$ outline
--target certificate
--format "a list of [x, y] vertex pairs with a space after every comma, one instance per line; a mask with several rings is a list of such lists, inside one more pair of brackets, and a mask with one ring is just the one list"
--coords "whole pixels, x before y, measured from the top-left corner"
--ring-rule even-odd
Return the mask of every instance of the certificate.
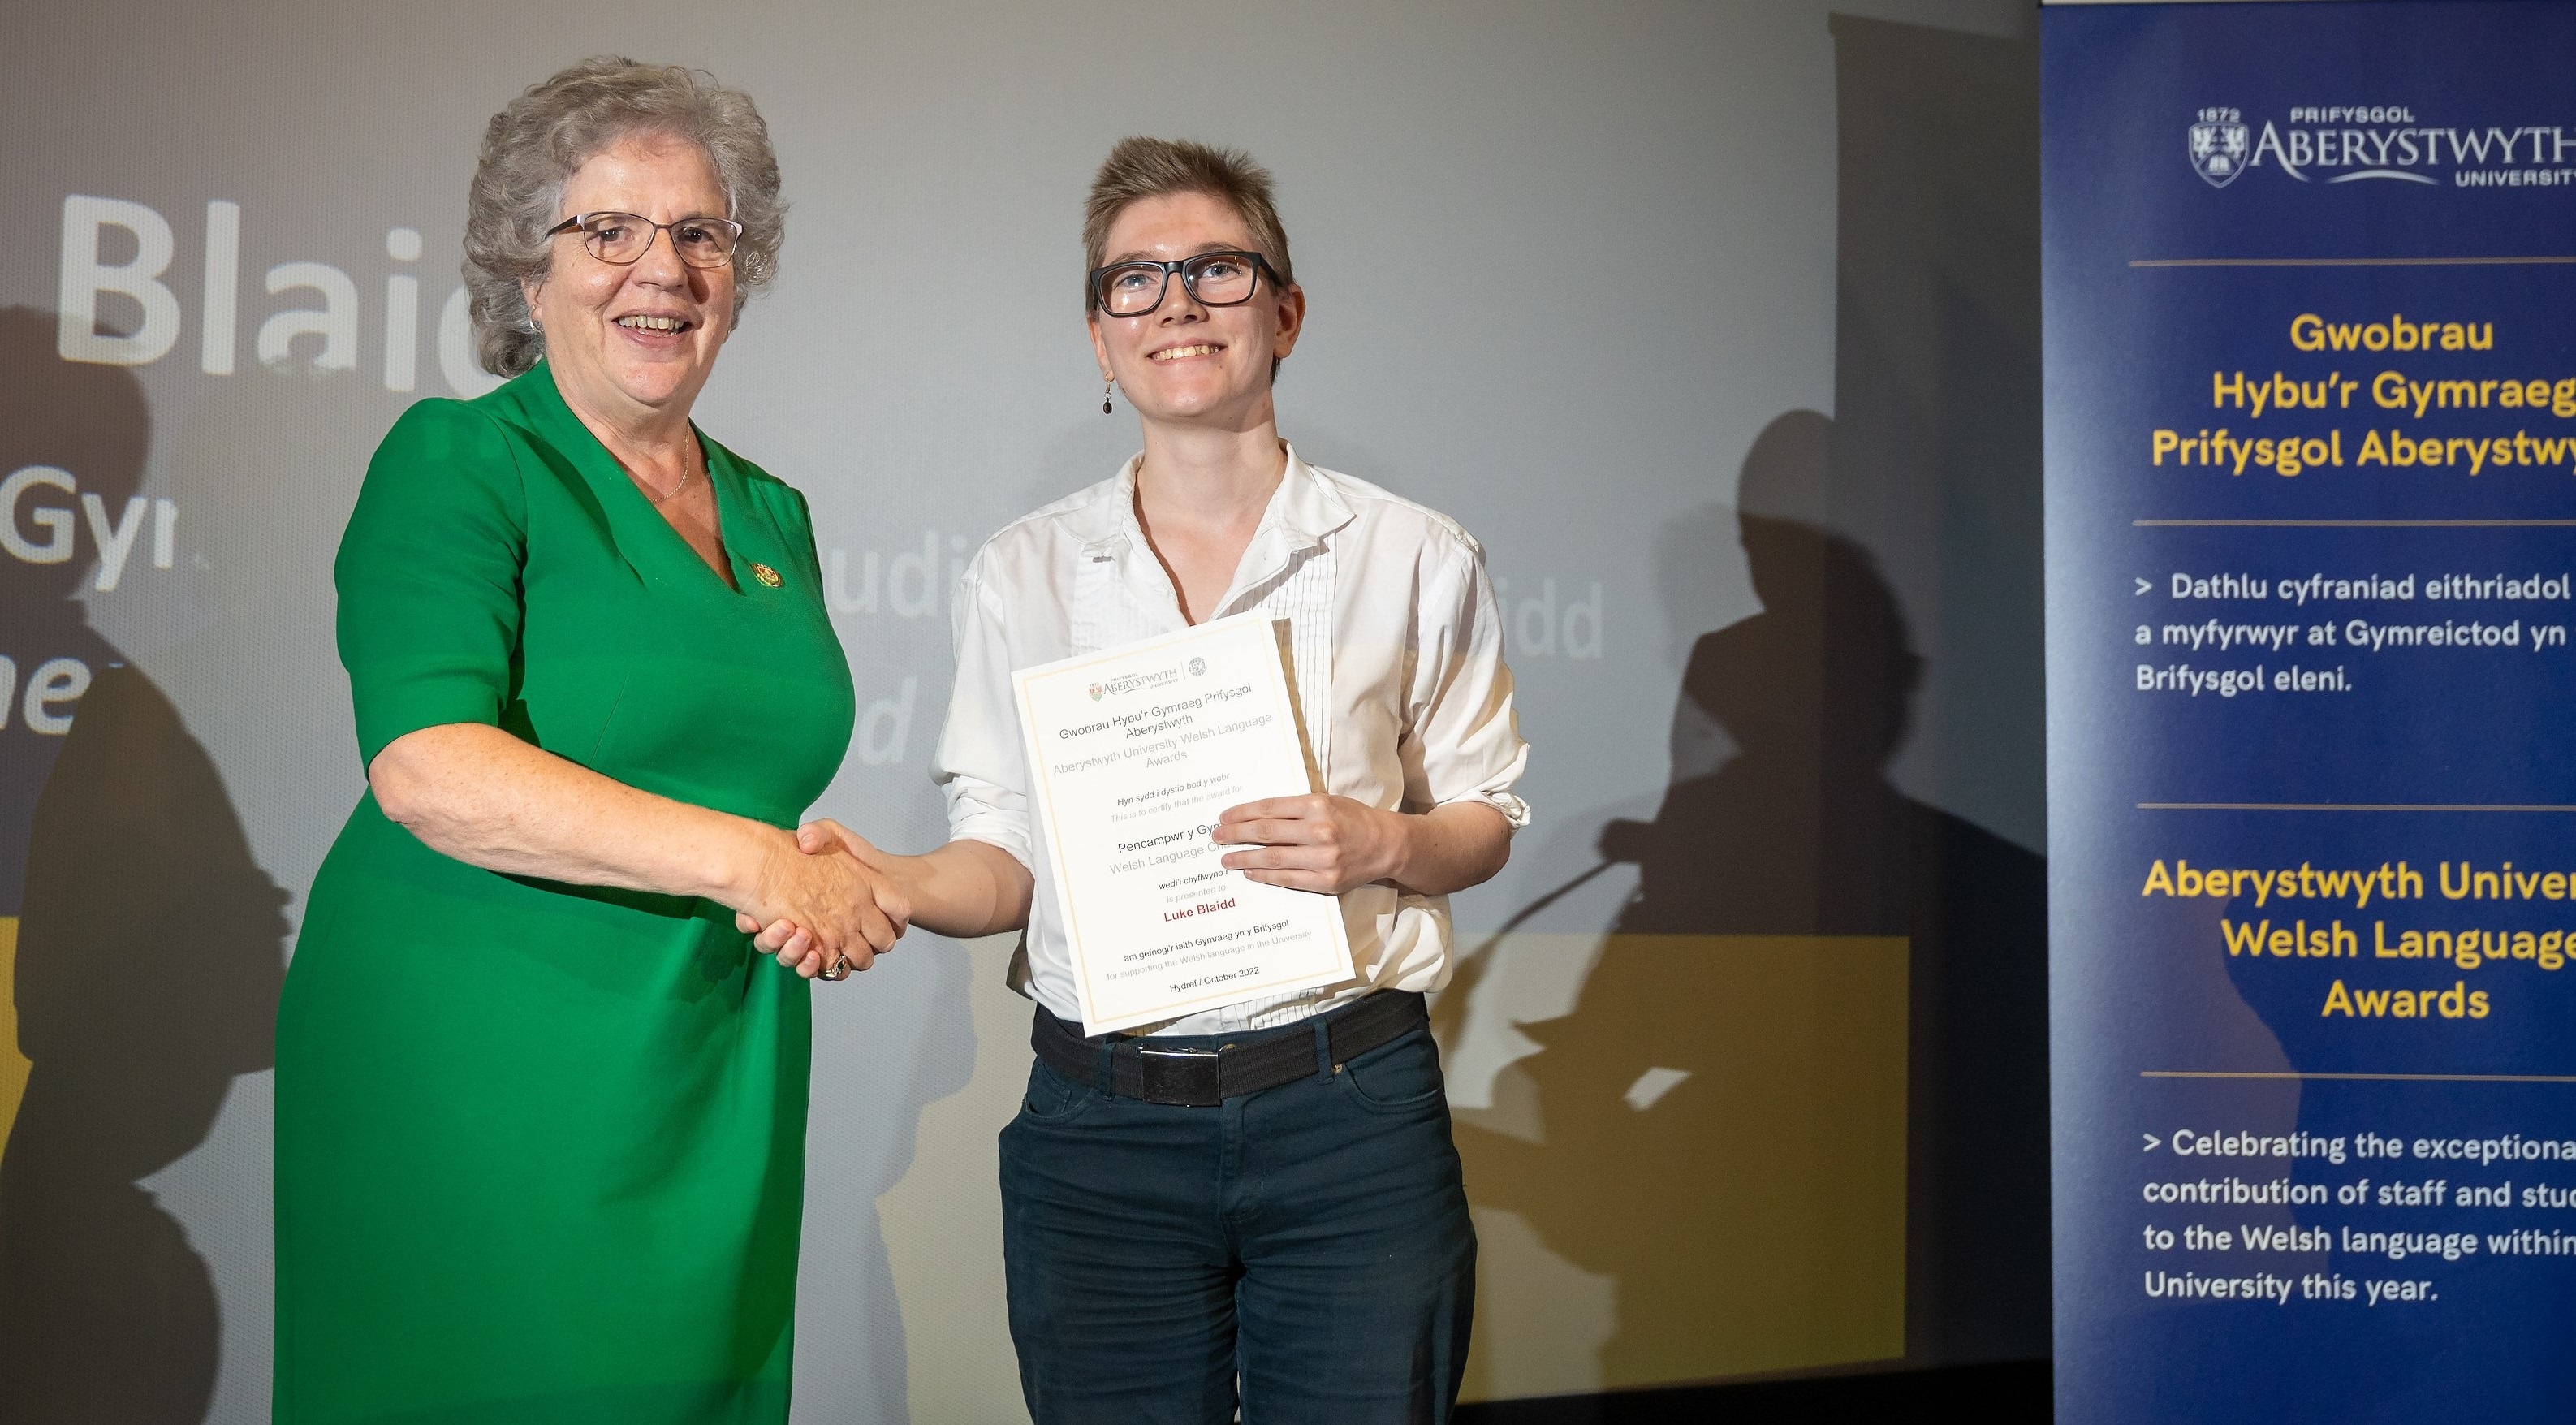
[[1064, 918], [1086, 1035], [1160, 1022], [1232, 1003], [1349, 979], [1353, 970], [1338, 898], [1258, 883], [1220, 864], [1227, 848], [1211, 840], [1218, 815], [1231, 805], [1318, 790], [1286, 668], [1285, 625], [1256, 610], [1114, 649], [1018, 671], [1013, 675], [1032, 776], [1033, 807]]

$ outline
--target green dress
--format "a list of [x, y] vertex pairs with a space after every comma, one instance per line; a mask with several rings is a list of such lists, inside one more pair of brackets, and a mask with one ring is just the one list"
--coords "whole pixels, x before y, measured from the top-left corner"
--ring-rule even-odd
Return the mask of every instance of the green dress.
[[[782, 1421], [787, 1417], [811, 1034], [808, 983], [752, 951], [723, 906], [684, 897], [583, 887], [489, 872], [430, 851], [367, 796], [318, 871], [279, 1012], [275, 1128], [276, 1308], [274, 1419], [287, 1425], [369, 1422], [582, 1425]], [[350, 676], [362, 756], [427, 725], [484, 722], [631, 786], [781, 826], [792, 826], [838, 770], [853, 722], [853, 683], [825, 609], [807, 509], [796, 491], [702, 437], [737, 591], [727, 586], [654, 509], [566, 406], [543, 364], [481, 399], [413, 405], [376, 452], [337, 557], [339, 651]]]

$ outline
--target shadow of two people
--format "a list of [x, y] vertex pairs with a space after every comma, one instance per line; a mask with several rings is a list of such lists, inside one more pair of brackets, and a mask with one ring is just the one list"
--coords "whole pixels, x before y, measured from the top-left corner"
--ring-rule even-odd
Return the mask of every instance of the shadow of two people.
[[[210, 1274], [179, 1225], [139, 1183], [204, 1143], [234, 1078], [272, 1064], [274, 1010], [283, 975], [284, 893], [258, 868], [216, 767], [167, 697], [92, 626], [75, 594], [97, 565], [74, 555], [78, 529], [105, 520], [122, 530], [144, 473], [151, 420], [141, 387], [129, 370], [57, 360], [50, 313], [0, 310], [0, 475], [39, 465], [66, 472], [92, 506], [52, 483], [27, 483], [5, 517], [17, 534], [0, 574], [0, 822], [0, 950], [15, 929], [9, 1002], [26, 1071], [22, 1094], [0, 1108], [0, 1419], [33, 1422], [194, 1422], [204, 1418], [213, 1390], [221, 1327]], [[49, 664], [57, 675], [40, 689], [33, 674]]]
[[[1894, 1191], [1893, 1141], [1903, 1135], [1905, 1323], [1910, 1355], [1949, 1340], [2047, 1339], [2045, 871], [2040, 857], [1897, 790], [1886, 769], [1906, 737], [1922, 670], [1898, 600], [1867, 551], [1822, 525], [1832, 422], [1803, 410], [1775, 419], [1747, 456], [1738, 497], [1738, 531], [1763, 612], [1696, 639], [1676, 704], [1675, 748], [1732, 742], [1732, 753], [1692, 767], [1684, 753], [1653, 821], [1611, 821], [1600, 836], [1604, 858], [1637, 865], [1639, 877], [1570, 1016], [1519, 1027], [1543, 1048], [1516, 1066], [1536, 1096], [1542, 1143], [1460, 1125], [1474, 1197], [1521, 1214], [1554, 1252], [1618, 1284], [1617, 1334], [1602, 1349], [1605, 1384], [1725, 1375], [1700, 1363], [1824, 1349], [1851, 1339], [1849, 1321], [1778, 1319], [1802, 1310], [1830, 1319], [1835, 1295], [1749, 1302], [1748, 1263], [1790, 1251], [1814, 1255], [1765, 1270], [1806, 1275], [1853, 1272], [1852, 1294], [1865, 1293], [1853, 1254], [1892, 1254], [1854, 1180], [1877, 1171]], [[1905, 1035], [1905, 1095], [1894, 1104], [1860, 1086], [1784, 1082], [1779, 1060], [1826, 1065], [1876, 1046], [1812, 1041], [1856, 1034]], [[1867, 973], [1825, 961], [1853, 938], [1903, 937], [1904, 990], [1872, 998]], [[1801, 937], [1741, 956], [1708, 937]], [[1812, 972], [1746, 969], [1784, 951], [1810, 958]], [[1765, 1337], [1737, 1351], [1711, 1337], [1729, 1332]], [[1889, 1307], [1844, 1298], [1850, 1313]]]

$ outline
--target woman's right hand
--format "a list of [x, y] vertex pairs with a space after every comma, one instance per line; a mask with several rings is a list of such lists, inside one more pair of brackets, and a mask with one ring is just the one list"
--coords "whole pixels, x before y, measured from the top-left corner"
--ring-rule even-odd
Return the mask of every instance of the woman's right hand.
[[[890, 854], [835, 820], [823, 819], [804, 824], [796, 833], [796, 844], [807, 856], [852, 858], [880, 878], [879, 903], [907, 929], [925, 929], [950, 938], [968, 939], [1026, 928], [1034, 886], [1027, 868], [1006, 849], [977, 839], [959, 838], [921, 855]], [[804, 930], [793, 920], [765, 921], [741, 914], [736, 924], [763, 954], [802, 953], [796, 939]]]
[[738, 908], [737, 924], [770, 928], [757, 947], [804, 977], [813, 978], [842, 958], [855, 970], [868, 969], [876, 955], [892, 947], [908, 926], [911, 910], [902, 894], [885, 875], [842, 847], [811, 854], [783, 831], [768, 839], [767, 851], [747, 904]]

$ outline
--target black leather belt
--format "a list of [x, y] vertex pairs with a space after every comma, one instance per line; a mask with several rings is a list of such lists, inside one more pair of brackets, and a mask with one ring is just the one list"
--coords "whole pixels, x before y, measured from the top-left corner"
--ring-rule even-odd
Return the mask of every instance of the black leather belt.
[[[1071, 1080], [1123, 1097], [1172, 1106], [1217, 1106], [1228, 1098], [1257, 1093], [1318, 1074], [1318, 1021], [1327, 1042], [1324, 1051], [1333, 1069], [1428, 1022], [1424, 996], [1413, 992], [1379, 991], [1315, 1019], [1255, 1032], [1215, 1048], [1159, 1047], [1153, 1036], [1087, 1038], [1041, 1005], [1035, 1009], [1031, 1046], [1041, 1060]], [[1110, 1084], [1100, 1083], [1105, 1057]]]

